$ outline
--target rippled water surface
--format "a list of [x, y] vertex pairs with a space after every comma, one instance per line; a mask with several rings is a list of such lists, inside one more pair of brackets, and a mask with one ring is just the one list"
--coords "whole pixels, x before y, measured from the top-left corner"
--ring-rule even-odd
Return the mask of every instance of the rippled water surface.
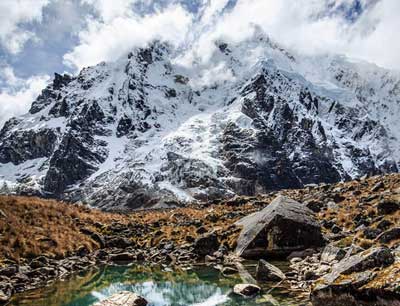
[[[306, 304], [290, 294], [283, 288], [275, 288], [268, 294], [273, 284], [264, 284], [263, 293], [253, 299], [246, 299], [235, 297], [230, 294], [234, 285], [242, 282], [238, 274], [228, 278], [221, 275], [219, 271], [210, 267], [196, 267], [189, 271], [173, 270], [168, 268], [141, 266], [130, 266], [104, 267], [77, 275], [65, 281], [59, 281], [46, 288], [25, 293], [16, 297], [10, 305], [39, 306], [88, 306], [113, 294], [123, 290], [135, 292], [145, 297], [149, 302], [151, 306], [187, 306], [244, 305], [248, 306], [259, 305], [289, 305], [293, 306]], [[250, 265], [249, 272], [255, 267]]]

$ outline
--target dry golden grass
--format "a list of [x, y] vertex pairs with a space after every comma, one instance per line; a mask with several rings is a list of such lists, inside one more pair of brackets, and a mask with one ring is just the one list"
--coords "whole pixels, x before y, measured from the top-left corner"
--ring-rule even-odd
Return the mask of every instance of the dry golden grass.
[[89, 210], [83, 206], [72, 205], [52, 200], [45, 200], [33, 197], [0, 196], [0, 258], [9, 258], [17, 261], [21, 258], [30, 258], [42, 255], [46, 255], [52, 257], [65, 257], [85, 245], [90, 251], [94, 249], [98, 246], [93, 240], [80, 232], [79, 225], [84, 224], [89, 226], [97, 222], [101, 222], [107, 224], [116, 221], [124, 222], [124, 218], [120, 215], [108, 214], [95, 210]]

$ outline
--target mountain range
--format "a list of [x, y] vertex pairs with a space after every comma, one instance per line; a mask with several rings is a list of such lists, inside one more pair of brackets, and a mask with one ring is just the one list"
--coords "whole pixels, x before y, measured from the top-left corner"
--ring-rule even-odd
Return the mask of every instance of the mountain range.
[[85, 68], [76, 76], [55, 74], [54, 80], [44, 89], [26, 114], [7, 121], [0, 132], [0, 180], [17, 194], [32, 194], [85, 203], [106, 210], [123, 210], [170, 207], [194, 201], [208, 201], [240, 195], [252, 195], [278, 189], [299, 188], [309, 184], [338, 182], [363, 176], [399, 171], [400, 163], [400, 73], [338, 55], [303, 55], [289, 52], [260, 31], [256, 29], [252, 36], [240, 42], [216, 41], [208, 60], [190, 56], [183, 50], [161, 41], [154, 41], [146, 47], [138, 48], [116, 61]]

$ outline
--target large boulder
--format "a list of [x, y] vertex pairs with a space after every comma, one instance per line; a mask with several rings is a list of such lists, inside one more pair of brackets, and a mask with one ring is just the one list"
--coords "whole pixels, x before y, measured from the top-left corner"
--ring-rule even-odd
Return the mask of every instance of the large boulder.
[[144, 298], [134, 293], [126, 291], [122, 291], [122, 292], [117, 293], [106, 299], [93, 305], [94, 306], [146, 306], [148, 303]]
[[244, 217], [235, 224], [243, 228], [237, 241], [236, 254], [243, 257], [261, 257], [269, 255], [272, 256], [288, 256], [291, 252], [316, 247], [320, 247], [325, 244], [325, 240], [321, 232], [320, 226], [316, 221], [311, 210], [299, 203], [285, 196], [277, 196], [267, 207], [260, 211]]

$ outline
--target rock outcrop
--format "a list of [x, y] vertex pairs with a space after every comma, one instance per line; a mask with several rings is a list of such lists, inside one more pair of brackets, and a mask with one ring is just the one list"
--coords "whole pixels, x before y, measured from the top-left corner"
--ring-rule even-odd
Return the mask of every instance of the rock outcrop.
[[395, 259], [391, 251], [384, 247], [376, 247], [343, 259], [332, 267], [332, 271], [318, 280], [313, 288], [311, 298], [314, 306], [320, 306], [324, 305], [331, 306], [347, 306], [363, 305], [373, 306], [400, 305], [400, 294], [398, 291], [400, 272], [398, 265], [392, 265]]
[[266, 207], [260, 211], [245, 217], [237, 222], [236, 225], [243, 228], [237, 241], [236, 254], [245, 257], [254, 257], [277, 256], [289, 255], [291, 252], [306, 249], [310, 247], [320, 247], [324, 245], [325, 241], [320, 228], [313, 215], [313, 212], [307, 208], [302, 204], [284, 196], [279, 196]]

